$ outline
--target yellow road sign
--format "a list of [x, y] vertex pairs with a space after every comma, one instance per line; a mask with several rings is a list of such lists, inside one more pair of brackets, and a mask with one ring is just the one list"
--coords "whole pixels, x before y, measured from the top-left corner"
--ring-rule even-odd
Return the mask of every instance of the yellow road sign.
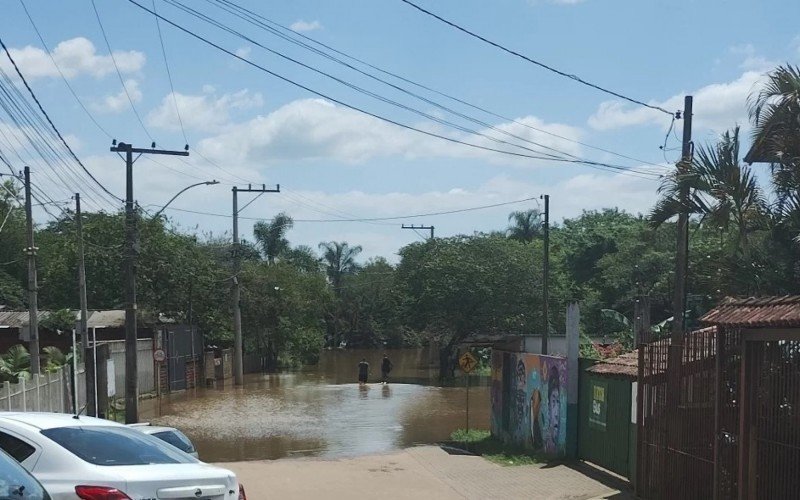
[[469, 352], [465, 352], [459, 359], [459, 365], [464, 373], [469, 373], [475, 369], [478, 364], [478, 360]]

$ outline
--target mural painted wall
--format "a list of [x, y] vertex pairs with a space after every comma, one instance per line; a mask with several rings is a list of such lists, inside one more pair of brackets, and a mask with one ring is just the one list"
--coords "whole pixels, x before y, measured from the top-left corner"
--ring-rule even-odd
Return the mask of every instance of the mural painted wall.
[[567, 364], [565, 358], [523, 353], [514, 353], [494, 350], [492, 354], [491, 413], [491, 430], [493, 434], [518, 445], [550, 455], [564, 455], [566, 450], [567, 408]]

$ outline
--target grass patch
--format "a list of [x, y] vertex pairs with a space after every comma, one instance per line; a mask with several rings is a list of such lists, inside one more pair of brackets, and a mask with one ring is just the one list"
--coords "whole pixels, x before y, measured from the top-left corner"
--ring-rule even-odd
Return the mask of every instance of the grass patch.
[[533, 465], [547, 463], [546, 459], [542, 456], [526, 450], [506, 444], [490, 435], [490, 431], [471, 429], [458, 429], [451, 434], [451, 440], [448, 445], [479, 455], [488, 460], [503, 466]]

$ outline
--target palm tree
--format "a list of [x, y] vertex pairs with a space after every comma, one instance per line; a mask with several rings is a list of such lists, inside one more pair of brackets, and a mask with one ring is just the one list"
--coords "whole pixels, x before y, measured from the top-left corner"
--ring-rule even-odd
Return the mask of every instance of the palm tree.
[[347, 242], [335, 242], [323, 242], [319, 244], [319, 248], [323, 251], [322, 259], [326, 267], [327, 274], [336, 294], [340, 294], [343, 277], [348, 274], [352, 274], [357, 271], [358, 267], [355, 261], [356, 256], [362, 251], [362, 247], [358, 246], [350, 247]]
[[511, 213], [508, 217], [508, 221], [514, 223], [507, 229], [509, 238], [525, 243], [529, 243], [542, 234], [542, 225], [541, 214], [538, 209], [530, 209], [525, 211], [516, 211]]
[[285, 236], [288, 230], [293, 227], [293, 219], [285, 213], [282, 212], [278, 214], [268, 223], [262, 221], [255, 224], [253, 229], [255, 238], [269, 264], [274, 264], [276, 258], [280, 256], [289, 249], [289, 243]]
[[690, 214], [697, 214], [719, 227], [728, 228], [731, 223], [735, 224], [740, 248], [744, 250], [747, 246], [747, 235], [753, 224], [762, 215], [765, 202], [763, 195], [749, 166], [740, 163], [739, 126], [732, 131], [726, 131], [717, 143], [700, 147], [687, 172], [680, 174], [676, 172], [665, 179], [659, 189], [662, 196], [649, 215], [650, 222], [657, 227], [679, 213], [681, 209], [679, 194], [682, 186], [688, 185], [690, 194], [687, 207]]
[[30, 376], [30, 355], [27, 349], [22, 345], [13, 345], [6, 353], [0, 357], [0, 372], [6, 380], [10, 380], [16, 382], [20, 377], [27, 378]]
[[45, 370], [49, 372], [54, 371], [63, 366], [67, 365], [72, 361], [73, 353], [65, 353], [55, 346], [47, 346], [42, 349], [46, 362]]
[[796, 219], [800, 209], [798, 193], [800, 189], [800, 67], [788, 65], [780, 66], [770, 73], [766, 82], [757, 93], [751, 94], [749, 101], [750, 118], [753, 125], [753, 146], [744, 161], [751, 162], [768, 162], [772, 165], [773, 181], [778, 199], [776, 212], [784, 219]]

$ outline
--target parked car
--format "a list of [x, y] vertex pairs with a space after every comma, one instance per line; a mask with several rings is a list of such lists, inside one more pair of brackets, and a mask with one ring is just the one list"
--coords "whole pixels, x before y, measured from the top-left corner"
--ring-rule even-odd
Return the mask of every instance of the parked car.
[[76, 417], [72, 415], [45, 413], [4, 413], [0, 414], [0, 447], [15, 458], [40, 481], [54, 500], [78, 499], [87, 500], [172, 499], [229, 500], [247, 500], [244, 491], [231, 471], [206, 464], [156, 438], [121, 424], [91, 417]]
[[51, 498], [42, 486], [15, 458], [4, 452], [0, 451], [0, 498], [5, 499], [36, 500], [51, 500]]
[[152, 425], [149, 423], [138, 423], [127, 425], [139, 431], [150, 435], [160, 439], [177, 448], [184, 452], [189, 454], [196, 458], [199, 458], [198, 452], [189, 438], [176, 428], [170, 427]]

